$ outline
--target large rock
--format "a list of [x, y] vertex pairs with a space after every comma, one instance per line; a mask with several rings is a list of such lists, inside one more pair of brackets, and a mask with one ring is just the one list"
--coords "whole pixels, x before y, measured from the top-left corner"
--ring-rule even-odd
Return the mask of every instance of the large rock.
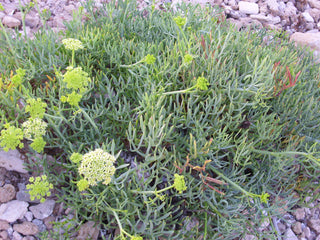
[[310, 49], [315, 51], [314, 54], [317, 59], [318, 62], [320, 62], [320, 32], [314, 33], [303, 33], [297, 32], [293, 34], [292, 34], [290, 39], [296, 43], [297, 45], [310, 47]]
[[20, 224], [14, 224], [13, 226], [13, 230], [24, 235], [36, 235], [39, 231], [38, 226], [31, 222], [24, 222]]
[[16, 192], [14, 186], [10, 184], [6, 184], [4, 187], [0, 187], [0, 203], [4, 203], [8, 202], [13, 199], [15, 198]]
[[41, 203], [37, 205], [30, 207], [30, 210], [33, 214], [35, 218], [39, 219], [43, 219], [51, 215], [53, 211], [55, 205], [55, 201], [53, 200], [47, 200], [43, 203]]
[[305, 209], [303, 208], [299, 208], [295, 210], [292, 214], [294, 217], [295, 215], [296, 220], [300, 221], [304, 220], [305, 216], [306, 216], [305, 211]]
[[76, 240], [85, 240], [87, 239], [96, 240], [98, 239], [99, 231], [100, 227], [93, 222], [94, 221], [91, 221], [87, 222], [80, 227]]
[[283, 239], [284, 240], [299, 240], [298, 238], [290, 228], [288, 228], [285, 233]]
[[29, 205], [27, 202], [20, 201], [16, 200], [13, 200], [0, 206], [0, 220], [4, 220], [11, 223], [16, 221], [18, 219], [22, 218], [25, 214]]
[[19, 27], [21, 25], [21, 21], [16, 18], [15, 18], [11, 16], [5, 16], [2, 20], [3, 25], [8, 27], [11, 28]]
[[313, 8], [315, 8], [320, 9], [320, 1], [318, 0], [308, 0], [309, 5]]
[[258, 14], [259, 12], [259, 8], [258, 4], [249, 2], [240, 1], [238, 4], [239, 6], [239, 11], [246, 14]]
[[18, 150], [9, 150], [8, 152], [2, 151], [0, 151], [0, 167], [6, 168], [9, 171], [16, 171], [22, 173], [27, 173], [27, 171], [25, 169], [23, 163], [25, 162], [20, 158], [20, 154]]
[[280, 14], [280, 6], [278, 2], [276, 1], [278, 0], [267, 0], [266, 2], [272, 14], [276, 15], [274, 16], [279, 16]]
[[0, 220], [0, 231], [3, 230], [8, 230], [6, 229], [10, 228], [10, 226], [8, 222], [3, 220]]
[[320, 219], [311, 219], [307, 221], [308, 226], [318, 234], [320, 234]]

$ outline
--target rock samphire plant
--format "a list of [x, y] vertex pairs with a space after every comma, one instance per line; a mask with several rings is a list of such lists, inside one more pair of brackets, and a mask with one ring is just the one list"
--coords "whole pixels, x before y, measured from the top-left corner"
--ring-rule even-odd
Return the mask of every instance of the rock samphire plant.
[[[281, 218], [282, 202], [292, 207], [295, 202], [292, 193], [307, 194], [300, 189], [317, 187], [314, 183], [319, 174], [319, 134], [320, 115], [319, 65], [314, 64], [310, 54], [293, 46], [286, 38], [280, 38], [278, 33], [252, 27], [238, 31], [221, 17], [216, 8], [180, 5], [177, 12], [168, 4], [163, 6], [166, 12], [151, 6], [139, 11], [133, 1], [111, 2], [93, 12], [93, 1], [87, 1], [85, 6], [87, 22], [81, 23], [79, 12], [68, 25], [65, 33], [55, 34], [49, 29], [36, 35], [33, 42], [18, 35], [14, 39], [8, 38], [8, 32], [3, 28], [0, 33], [1, 54], [0, 59], [0, 99], [1, 127], [0, 145], [4, 150], [26, 148], [30, 158], [40, 152], [44, 156], [29, 164], [29, 168], [47, 177], [31, 179], [30, 187], [33, 197], [43, 199], [53, 186], [58, 198], [74, 211], [78, 223], [93, 220], [111, 236], [118, 229], [117, 239], [207, 239], [235, 239], [249, 233], [258, 237], [274, 239], [279, 235], [272, 224], [272, 218]], [[263, 232], [258, 230], [267, 217], [271, 227]], [[53, 155], [54, 161], [46, 161], [46, 154]]]

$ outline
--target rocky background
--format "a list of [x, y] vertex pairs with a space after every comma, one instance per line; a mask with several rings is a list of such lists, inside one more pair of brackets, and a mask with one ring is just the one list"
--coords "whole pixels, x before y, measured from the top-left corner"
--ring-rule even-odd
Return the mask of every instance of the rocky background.
[[[40, 239], [35, 236], [40, 232], [54, 232], [58, 235], [62, 235], [70, 226], [73, 239], [81, 240], [90, 239], [95, 240], [104, 238], [111, 240], [116, 233], [101, 229], [92, 222], [87, 222], [80, 226], [79, 231], [75, 230], [76, 225], [73, 221], [74, 215], [72, 211], [56, 201], [54, 195], [42, 203], [31, 201], [26, 189], [26, 185], [31, 174], [25, 170], [23, 163], [26, 157], [16, 150], [7, 152], [0, 151], [0, 240], [31, 240]], [[193, 3], [216, 5], [222, 8], [225, 18], [233, 23], [240, 29], [251, 24], [273, 29], [283, 30], [290, 34], [292, 40], [301, 45], [310, 47], [314, 51], [315, 61], [320, 62], [320, 0], [248, 0], [244, 1], [232, 0], [191, 0], [186, 2]], [[320, 199], [313, 201], [309, 197], [304, 200], [307, 207], [297, 206], [293, 209], [287, 209], [284, 202], [283, 213], [283, 221], [272, 217], [272, 222], [278, 232], [276, 240], [320, 240]], [[47, 18], [45, 24], [57, 32], [65, 30], [64, 21], [71, 21], [73, 11], [79, 8], [84, 0], [38, 0], [39, 11], [47, 10]], [[31, 0], [20, 0], [21, 6], [18, 0], [0, 0], [5, 10], [0, 13], [0, 22], [9, 29], [18, 28], [23, 35], [22, 26], [22, 15], [19, 7], [26, 5]], [[37, 9], [33, 8], [28, 13], [25, 19], [27, 36], [32, 39], [34, 34], [42, 25]], [[261, 225], [258, 231], [272, 231], [271, 221], [266, 220]], [[138, 0], [141, 9], [153, 3], [146, 0]], [[255, 236], [248, 234], [242, 240], [256, 240]], [[180, 0], [172, 0], [172, 7], [176, 7]], [[95, 0], [98, 9], [104, 0]], [[163, 1], [157, 1], [157, 7], [161, 8]], [[122, 154], [123, 159], [130, 157]], [[199, 224], [195, 219], [194, 224]], [[54, 223], [59, 227], [54, 227]]]

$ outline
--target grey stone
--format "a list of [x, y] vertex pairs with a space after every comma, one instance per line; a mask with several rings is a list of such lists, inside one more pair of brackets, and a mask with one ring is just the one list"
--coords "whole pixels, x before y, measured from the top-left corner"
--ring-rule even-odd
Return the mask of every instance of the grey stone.
[[28, 211], [29, 212], [26, 212], [25, 216], [23, 217], [25, 217], [28, 222], [29, 220], [29, 222], [33, 220], [33, 216], [32, 212]]
[[278, 223], [277, 224], [278, 228], [280, 232], [281, 233], [285, 232], [286, 228], [285, 224], [284, 224], [280, 222]]
[[305, 209], [303, 208], [299, 208], [295, 210], [292, 214], [296, 219], [297, 220], [299, 221], [304, 219], [306, 214], [305, 213]]
[[8, 231], [1, 231], [0, 234], [0, 240], [2, 238], [4, 240], [9, 240], [9, 236], [7, 232]]
[[36, 240], [35, 237], [31, 236], [25, 236], [25, 238], [24, 236], [22, 240]]
[[239, 11], [246, 14], [258, 14], [259, 12], [259, 8], [258, 4], [249, 2], [240, 1], [238, 4], [239, 6]]
[[23, 237], [17, 232], [15, 231], [13, 232], [13, 236], [12, 240], [22, 240]]
[[5, 186], [1, 187], [0, 188], [0, 203], [4, 203], [8, 202], [13, 199], [15, 198], [16, 192], [14, 186], [10, 184], [6, 184]]
[[20, 233], [24, 235], [36, 235], [39, 231], [38, 226], [31, 222], [27, 222], [27, 221], [20, 224], [14, 224], [13, 226], [13, 230]]
[[307, 225], [318, 234], [320, 234], [320, 219], [310, 219], [307, 221]]
[[24, 190], [21, 190], [17, 192], [16, 195], [16, 199], [22, 201], [31, 202], [30, 196], [29, 193]]
[[85, 239], [97, 240], [98, 238], [100, 228], [99, 225], [95, 224], [95, 222], [91, 221], [89, 221], [82, 225], [81, 226], [79, 230], [78, 235], [76, 239], [77, 240], [87, 240]]
[[7, 230], [10, 226], [8, 222], [4, 220], [0, 220], [0, 230]]
[[290, 228], [288, 228], [285, 233], [284, 236], [283, 240], [299, 240], [298, 238]]
[[256, 15], [250, 15], [251, 18], [254, 19], [264, 22], [270, 23], [271, 24], [275, 24], [280, 23], [281, 19], [279, 16], [274, 17], [271, 15], [266, 16], [262, 14], [258, 14]]
[[293, 232], [298, 235], [302, 233], [302, 226], [301, 222], [298, 221], [294, 223], [292, 227]]
[[257, 240], [257, 237], [253, 235], [250, 234], [246, 234], [242, 240]]
[[279, 16], [280, 14], [280, 6], [278, 2], [276, 1], [278, 0], [267, 0], [266, 2], [272, 14], [276, 15], [274, 16]]
[[13, 200], [0, 206], [0, 220], [4, 220], [11, 223], [16, 221], [18, 219], [24, 218], [23, 217], [27, 211], [27, 207], [30, 205], [26, 202], [15, 200]]
[[38, 227], [39, 231], [39, 232], [43, 232], [46, 231], [46, 227], [43, 222], [44, 221], [37, 219], [35, 219], [31, 222], [34, 224]]
[[320, 9], [320, 1], [318, 0], [308, 0], [309, 5], [313, 8]]
[[24, 161], [20, 158], [20, 154], [18, 150], [9, 150], [8, 152], [2, 151], [0, 151], [0, 167], [3, 167], [9, 171], [16, 171], [22, 173], [27, 173], [23, 165]]
[[32, 28], [36, 27], [40, 22], [40, 20], [39, 16], [36, 15], [36, 13], [32, 12], [30, 14], [29, 12], [26, 16], [25, 21], [26, 26], [28, 26]]
[[314, 20], [311, 15], [307, 12], [304, 12], [301, 14], [307, 22], [311, 22], [314, 23]]
[[309, 227], [305, 227], [303, 230], [303, 233], [301, 234], [303, 234], [305, 238], [310, 239], [312, 235], [311, 236], [311, 231]]
[[43, 203], [41, 203], [37, 205], [33, 206], [29, 208], [32, 213], [33, 213], [34, 217], [41, 220], [51, 215], [53, 211], [55, 203], [55, 201], [53, 200], [47, 200]]
[[50, 216], [44, 219], [43, 220], [44, 225], [45, 225], [47, 230], [52, 230], [53, 228], [53, 224], [55, 221], [56, 220], [54, 216]]

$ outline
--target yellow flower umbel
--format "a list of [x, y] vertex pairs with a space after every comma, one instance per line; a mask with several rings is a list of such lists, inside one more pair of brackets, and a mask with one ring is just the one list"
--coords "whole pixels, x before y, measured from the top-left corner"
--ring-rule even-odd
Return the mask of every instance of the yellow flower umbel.
[[176, 190], [177, 190], [181, 195], [183, 191], [187, 190], [187, 187], [185, 182], [184, 177], [183, 175], [175, 174], [174, 175], [174, 183], [173, 185]]
[[90, 186], [98, 185], [96, 184], [101, 181], [106, 185], [110, 183], [111, 179], [111, 178], [114, 174], [116, 169], [115, 169], [114, 165], [113, 165], [116, 160], [114, 156], [106, 152], [105, 152], [101, 149], [97, 149], [95, 150], [90, 152], [84, 155], [80, 165], [78, 169], [79, 173], [83, 175], [85, 180], [87, 181]]
[[23, 148], [23, 143], [21, 143], [21, 141], [23, 138], [23, 131], [19, 128], [14, 127], [16, 126], [10, 126], [10, 124], [5, 124], [4, 127], [6, 128], [1, 131], [0, 140], [0, 146], [3, 147], [4, 151], [9, 151], [9, 149], [14, 149], [17, 147]]
[[34, 180], [34, 177], [30, 177], [29, 180], [31, 184], [29, 184], [25, 187], [29, 190], [30, 198], [32, 201], [36, 199], [39, 199], [41, 203], [45, 201], [45, 197], [48, 196], [48, 198], [51, 194], [50, 189], [53, 189], [53, 185], [52, 184], [48, 182], [47, 177], [46, 175], [42, 175], [41, 177], [36, 177]]

